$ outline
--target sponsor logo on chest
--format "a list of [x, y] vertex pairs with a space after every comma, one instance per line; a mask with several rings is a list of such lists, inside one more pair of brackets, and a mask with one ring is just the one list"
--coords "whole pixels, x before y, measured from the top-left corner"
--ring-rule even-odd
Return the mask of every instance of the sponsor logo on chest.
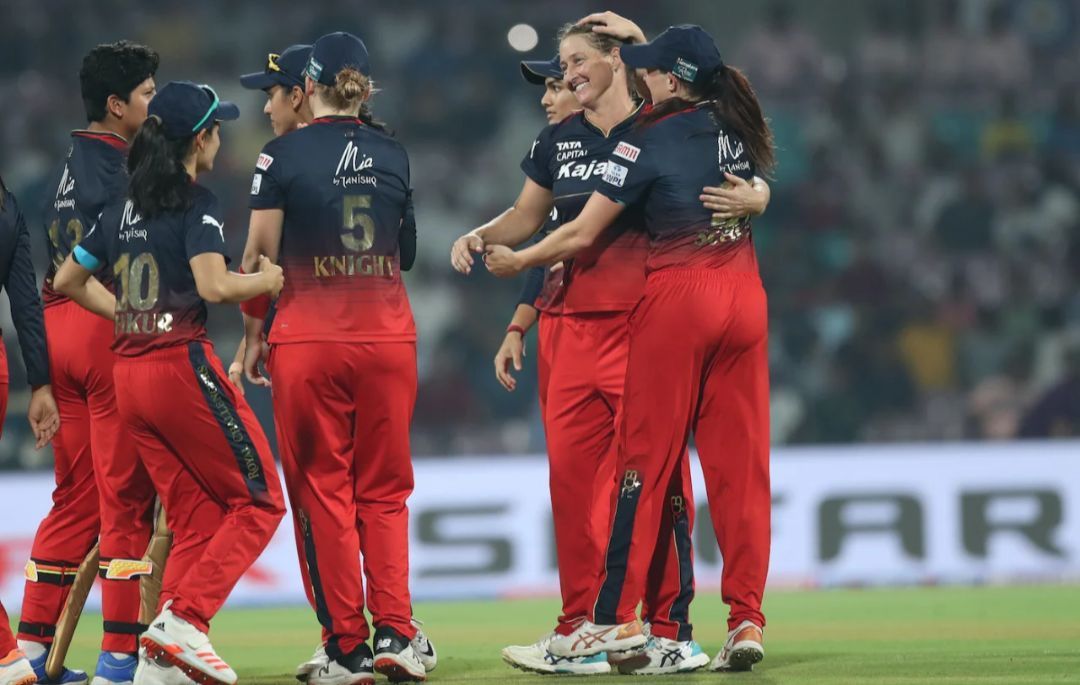
[[588, 148], [584, 148], [581, 141], [556, 141], [556, 161], [560, 163], [572, 160], [584, 158], [589, 154]]
[[586, 180], [603, 175], [608, 165], [607, 161], [592, 160], [588, 162], [567, 162], [559, 165], [558, 172], [556, 176], [557, 180], [577, 179]]

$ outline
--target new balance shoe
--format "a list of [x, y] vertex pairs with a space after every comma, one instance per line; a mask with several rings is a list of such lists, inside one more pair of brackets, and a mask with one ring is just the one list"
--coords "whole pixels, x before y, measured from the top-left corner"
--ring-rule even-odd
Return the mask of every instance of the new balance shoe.
[[139, 647], [138, 662], [133, 678], [133, 685], [195, 685], [195, 682], [165, 658], [161, 657], [151, 658], [147, 656], [147, 650], [143, 647]]
[[375, 631], [374, 640], [375, 651], [374, 658], [374, 670], [387, 676], [391, 682], [420, 682], [426, 680], [426, 671], [424, 665], [408, 639], [389, 626], [378, 626]]
[[422, 663], [426, 672], [429, 673], [435, 669], [437, 665], [437, 654], [434, 646], [422, 630], [423, 623], [414, 618], [410, 621], [416, 629], [416, 634], [410, 642], [410, 644]]
[[547, 648], [556, 656], [568, 657], [589, 656], [603, 652], [627, 650], [643, 645], [648, 641], [640, 620], [636, 619], [628, 623], [607, 625], [595, 624], [585, 619], [570, 635], [556, 637]]
[[640, 657], [621, 661], [618, 666], [619, 672], [625, 675], [662, 675], [691, 672], [709, 664], [709, 658], [695, 641], [680, 641], [654, 636], [649, 639]]
[[36, 675], [38, 683], [45, 685], [85, 685], [90, 681], [85, 671], [70, 669], [65, 667], [58, 678], [54, 680], [48, 678], [45, 672], [45, 666], [48, 655], [48, 650], [35, 658], [29, 659], [29, 663]]
[[99, 656], [93, 680], [91, 685], [131, 685], [138, 663], [138, 658], [134, 655], [125, 655], [121, 657], [115, 657], [112, 652], [102, 651]]
[[525, 671], [544, 674], [560, 674], [589, 675], [606, 674], [611, 672], [611, 667], [604, 654], [575, 657], [562, 657], [554, 655], [548, 649], [548, 645], [560, 635], [553, 631], [533, 644], [520, 646], [509, 646], [502, 649], [502, 659], [512, 667]]
[[375, 682], [372, 651], [366, 643], [361, 643], [356, 649], [340, 658], [328, 658], [326, 663], [310, 674], [307, 681], [308, 685], [369, 685]]
[[9, 651], [0, 661], [0, 685], [31, 685], [37, 682], [38, 678], [33, 667], [23, 651], [17, 648]]
[[187, 621], [174, 615], [167, 606], [151, 623], [140, 639], [141, 644], [146, 648], [148, 658], [163, 657], [200, 685], [235, 685], [238, 679], [235, 671], [217, 655], [206, 634]]
[[297, 666], [295, 676], [298, 681], [305, 683], [307, 682], [311, 674], [327, 664], [329, 660], [325, 649], [325, 645], [320, 645], [315, 651], [311, 658]]
[[754, 665], [760, 662], [764, 658], [763, 633], [761, 628], [749, 620], [745, 620], [734, 629], [729, 632], [728, 638], [722, 650], [713, 660], [710, 669], [714, 671], [751, 671]]

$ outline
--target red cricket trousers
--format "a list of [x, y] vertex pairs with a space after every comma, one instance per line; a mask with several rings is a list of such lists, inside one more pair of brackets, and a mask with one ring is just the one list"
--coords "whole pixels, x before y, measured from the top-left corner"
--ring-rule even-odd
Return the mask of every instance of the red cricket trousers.
[[104, 631], [102, 650], [135, 653], [138, 636], [146, 627], [138, 623], [140, 606], [139, 577], [124, 560], [141, 560], [152, 531], [154, 489], [118, 414], [113, 381], [113, 324], [69, 301], [44, 309], [53, 393], [60, 413], [61, 426], [53, 441], [56, 481], [51, 510], [39, 526], [32, 548], [19, 628], [19, 639], [50, 643], [77, 568], [100, 534], [100, 545]]
[[[548, 450], [550, 488], [563, 608], [556, 629], [560, 634], [570, 634], [578, 620], [587, 616], [593, 599], [592, 590], [602, 574], [615, 481], [615, 440], [620, 420], [629, 341], [628, 312], [610, 313], [540, 316], [538, 339], [539, 355], [538, 369], [540, 400]], [[651, 622], [654, 634], [672, 639], [690, 639], [689, 605], [693, 595], [691, 536], [693, 520], [693, 498], [688, 460], [672, 479], [668, 505], [654, 539], [656, 555], [652, 560], [644, 597], [643, 618]]]
[[764, 627], [761, 603], [767, 574], [770, 548], [769, 411], [766, 296], [757, 273], [706, 269], [666, 269], [649, 275], [645, 296], [631, 318], [629, 356], [624, 404], [625, 418], [620, 435], [617, 468], [619, 485], [609, 531], [605, 570], [592, 592], [595, 604], [589, 618], [602, 625], [631, 621], [649, 576], [649, 567], [672, 480], [683, 470], [690, 431], [694, 433], [706, 483], [710, 513], [723, 559], [722, 597], [730, 605], [729, 628], [747, 619]]
[[118, 407], [127, 435], [132, 439], [162, 501], [173, 540], [162, 586], [160, 605], [172, 599], [172, 611], [205, 632], [239, 579], [266, 547], [285, 513], [282, 493], [267, 439], [245, 399], [232, 387], [209, 342], [192, 342], [131, 357], [117, 356], [114, 371]]
[[320, 622], [328, 654], [335, 658], [353, 651], [370, 636], [364, 613], [365, 595], [362, 574], [367, 578], [367, 604], [374, 626], [388, 626], [410, 639], [414, 636], [409, 583], [408, 498], [414, 487], [409, 435], [417, 388], [415, 342], [343, 343], [304, 343], [273, 344], [269, 361], [279, 448], [295, 524], [298, 553], [308, 598]]

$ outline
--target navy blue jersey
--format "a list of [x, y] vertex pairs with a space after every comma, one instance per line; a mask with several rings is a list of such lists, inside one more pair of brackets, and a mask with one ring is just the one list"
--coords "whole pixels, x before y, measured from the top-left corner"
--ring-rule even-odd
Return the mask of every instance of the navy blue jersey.
[[[64, 160], [52, 173], [47, 187], [55, 192], [45, 209], [44, 222], [48, 237], [49, 262], [43, 287], [45, 307], [64, 302], [67, 298], [52, 288], [52, 279], [70, 252], [83, 238], [86, 232], [97, 220], [105, 206], [118, 201], [126, 194], [127, 175], [126, 170], [127, 143], [121, 136], [106, 132], [74, 131], [71, 135], [71, 144]], [[111, 285], [109, 274], [101, 274], [104, 284]]]
[[[562, 289], [545, 285], [545, 293], [552, 293], [538, 303], [543, 311], [569, 313], [630, 310], [638, 302], [644, 290], [644, 263], [648, 241], [636, 213], [625, 212], [590, 249], [578, 254], [563, 270], [549, 273], [548, 279], [562, 279]], [[640, 106], [633, 114], [606, 133], [590, 123], [583, 112], [579, 112], [558, 123], [545, 127], [520, 165], [528, 177], [539, 185], [552, 191], [558, 225], [575, 219], [598, 186], [608, 164], [608, 160], [619, 139], [630, 131], [642, 110]]]
[[0, 287], [7, 291], [12, 315], [29, 384], [35, 386], [50, 383], [47, 348], [41, 303], [36, 290], [36, 278], [32, 261], [29, 233], [22, 214], [13, 195], [8, 192], [0, 179]]
[[698, 106], [670, 115], [646, 126], [635, 128], [614, 150], [597, 191], [612, 200], [641, 208], [651, 241], [647, 266], [649, 271], [669, 266], [756, 268], [750, 236], [750, 220], [746, 216], [714, 225], [711, 212], [699, 200], [703, 187], [723, 185], [725, 172], [750, 180], [756, 171], [741, 139], [719, 121], [707, 106]]
[[284, 221], [279, 260], [286, 276], [269, 339], [275, 343], [326, 341], [354, 342], [415, 341], [415, 325], [401, 275], [400, 239], [403, 229], [416, 231], [411, 211], [410, 171], [407, 154], [401, 143], [352, 117], [319, 117], [307, 126], [270, 141], [259, 155], [251, 189], [251, 209], [283, 209]]
[[147, 220], [139, 216], [129, 200], [109, 205], [75, 252], [75, 260], [88, 269], [114, 275], [117, 302], [113, 351], [123, 356], [135, 356], [153, 350], [206, 339], [207, 303], [199, 296], [190, 264], [191, 259], [206, 252], [226, 255], [223, 231], [223, 219], [217, 198], [206, 188], [193, 183], [191, 205], [186, 211], [166, 212]]

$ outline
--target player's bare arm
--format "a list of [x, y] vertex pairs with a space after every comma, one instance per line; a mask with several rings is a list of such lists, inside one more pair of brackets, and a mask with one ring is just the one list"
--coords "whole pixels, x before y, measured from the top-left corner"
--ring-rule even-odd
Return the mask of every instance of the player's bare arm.
[[248, 237], [242, 261], [243, 270], [248, 273], [252, 273], [259, 268], [259, 256], [265, 256], [272, 262], [277, 263], [284, 220], [284, 212], [280, 209], [253, 209], [250, 216]]
[[535, 307], [529, 304], [519, 304], [517, 308], [494, 360], [496, 378], [506, 390], [511, 391], [516, 390], [516, 380], [510, 372], [509, 367], [511, 363], [516, 371], [521, 371], [523, 367], [522, 360], [526, 355], [524, 339], [525, 334], [533, 327], [538, 319], [538, 313]]
[[579, 215], [572, 221], [558, 228], [541, 241], [525, 249], [515, 252], [504, 246], [488, 245], [486, 249], [485, 262], [490, 272], [501, 278], [510, 277], [526, 269], [541, 265], [548, 265], [568, 259], [591, 246], [607, 226], [613, 222], [625, 208], [622, 204], [613, 201], [594, 191]]
[[28, 420], [35, 438], [35, 448], [40, 449], [50, 442], [60, 428], [60, 420], [58, 410], [50, 384], [33, 387], [27, 414]]
[[451, 249], [451, 263], [459, 273], [469, 274], [474, 263], [472, 253], [482, 253], [486, 244], [515, 246], [529, 239], [541, 228], [551, 212], [554, 202], [551, 191], [527, 178], [519, 195], [513, 206], [487, 223], [462, 236], [456, 240]]
[[93, 273], [75, 261], [69, 254], [52, 282], [54, 288], [84, 308], [99, 316], [111, 320], [115, 320], [116, 297], [94, 277]]
[[228, 271], [224, 257], [219, 253], [202, 253], [189, 260], [199, 295], [206, 301], [212, 303], [237, 303], [266, 294], [276, 297], [284, 283], [283, 270], [263, 255], [258, 258], [258, 272], [242, 274]]
[[241, 359], [243, 373], [250, 383], [264, 387], [270, 387], [271, 383], [268, 377], [259, 369], [259, 364], [265, 361], [269, 353], [269, 347], [263, 334], [264, 326], [264, 319], [244, 313], [243, 317], [245, 330], [245, 335], [241, 344], [243, 352], [239, 355]]
[[771, 190], [767, 182], [756, 176], [750, 182], [740, 177], [730, 174], [725, 174], [726, 183], [719, 187], [705, 186], [700, 198], [705, 207], [714, 212], [713, 219], [720, 221], [743, 216], [759, 216], [764, 213], [771, 197]]

